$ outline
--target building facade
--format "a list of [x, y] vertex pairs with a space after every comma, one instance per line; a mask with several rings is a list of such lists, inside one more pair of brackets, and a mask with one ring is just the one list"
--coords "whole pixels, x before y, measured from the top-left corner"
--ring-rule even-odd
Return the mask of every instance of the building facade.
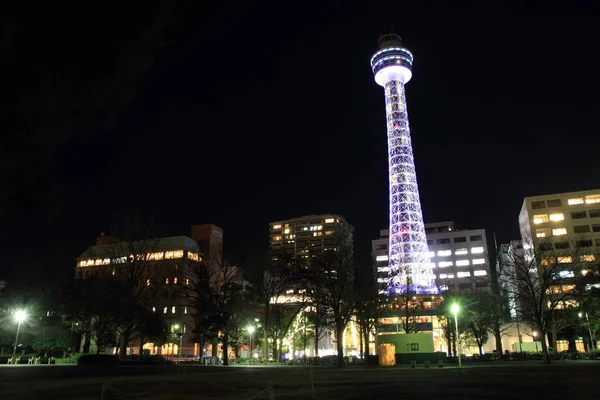
[[349, 244], [351, 249], [353, 240], [353, 228], [342, 216], [335, 214], [323, 214], [321, 215], [311, 215], [270, 223], [270, 249], [272, 257], [280, 257], [284, 256], [292, 258], [301, 265], [308, 266], [316, 259], [336, 254], [341, 243]]
[[[85, 250], [78, 259], [75, 274], [76, 279], [87, 279], [93, 277], [113, 277], [117, 279], [124, 277], [123, 282], [135, 285], [129, 278], [135, 273], [139, 279], [145, 279], [145, 283], [134, 290], [144, 291], [143, 295], [149, 298], [145, 302], [153, 312], [162, 313], [170, 334], [170, 342], [157, 347], [152, 343], [144, 343], [142, 348], [150, 354], [172, 355], [200, 355], [201, 350], [196, 344], [192, 329], [194, 323], [191, 313], [191, 307], [185, 295], [185, 289], [194, 284], [195, 274], [191, 273], [193, 267], [198, 267], [208, 262], [221, 262], [223, 230], [214, 225], [206, 224], [191, 227], [191, 237], [180, 236], [134, 241], [126, 241], [114, 236], [102, 236], [98, 238], [96, 244]], [[136, 353], [139, 348], [139, 343], [130, 343], [128, 353]], [[213, 257], [208, 260], [203, 250]]]
[[[470, 291], [488, 289], [491, 284], [490, 267], [488, 259], [488, 249], [485, 229], [465, 230], [457, 230], [453, 221], [424, 224], [427, 237], [428, 252], [436, 278], [436, 283], [440, 291]], [[372, 241], [372, 256], [377, 269], [378, 281], [383, 283], [388, 272], [388, 231], [383, 229], [380, 233], [381, 237]]]
[[519, 224], [524, 250], [528, 251], [543, 250], [567, 250], [575, 247], [581, 249], [583, 253], [588, 248], [590, 255], [598, 254], [600, 247], [600, 189], [529, 197], [524, 199], [519, 216]]

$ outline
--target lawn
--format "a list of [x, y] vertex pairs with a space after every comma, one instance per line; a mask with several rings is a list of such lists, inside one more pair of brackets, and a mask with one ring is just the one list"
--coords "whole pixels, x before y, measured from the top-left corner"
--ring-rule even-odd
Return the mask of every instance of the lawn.
[[186, 366], [177, 367], [160, 374], [137, 376], [85, 377], [48, 380], [39, 379], [33, 382], [6, 382], [0, 394], [0, 399], [102, 399], [106, 400], [153, 399], [289, 399], [368, 399], [372, 398], [401, 399], [427, 398], [432, 399], [506, 399], [514, 398], [541, 399], [600, 399], [600, 386], [597, 379], [600, 374], [600, 362], [573, 361], [557, 363], [547, 366], [533, 362], [468, 366], [462, 369], [454, 368], [386, 368], [353, 366], [340, 370], [330, 367], [299, 367], [291, 366], [269, 367], [220, 367]]

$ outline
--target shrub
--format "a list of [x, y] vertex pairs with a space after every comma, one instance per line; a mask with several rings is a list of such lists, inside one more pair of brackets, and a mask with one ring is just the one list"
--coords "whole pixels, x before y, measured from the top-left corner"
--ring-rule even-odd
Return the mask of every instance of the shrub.
[[72, 354], [68, 354], [66, 358], [59, 358], [55, 357], [55, 363], [58, 364], [77, 364], [78, 358], [83, 354], [81, 353], [70, 353]]
[[106, 354], [85, 354], [78, 357], [77, 364], [80, 366], [86, 366], [109, 367], [114, 367], [120, 362], [117, 356]]

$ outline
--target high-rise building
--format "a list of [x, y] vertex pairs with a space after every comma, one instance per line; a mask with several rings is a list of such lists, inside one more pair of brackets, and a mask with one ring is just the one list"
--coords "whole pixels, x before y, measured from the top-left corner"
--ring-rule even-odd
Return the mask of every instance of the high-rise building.
[[388, 289], [389, 293], [399, 293], [410, 291], [420, 294], [433, 294], [437, 293], [434, 273], [430, 263], [418, 190], [405, 95], [405, 84], [411, 79], [413, 57], [410, 51], [403, 47], [399, 35], [387, 34], [379, 37], [379, 50], [371, 57], [371, 65], [376, 83], [384, 87], [386, 110], [389, 174], [389, 236]]
[[546, 251], [551, 250], [565, 251], [576, 248], [583, 254], [589, 249], [590, 259], [600, 252], [600, 189], [593, 190], [545, 195], [525, 198], [519, 215], [519, 224], [524, 248], [526, 255], [536, 250]]
[[[436, 278], [436, 286], [442, 291], [469, 291], [490, 289], [492, 280], [492, 269], [489, 262], [488, 249], [485, 229], [465, 230], [457, 230], [453, 221], [425, 224], [424, 228], [429, 251], [428, 255]], [[381, 237], [372, 241], [372, 254], [377, 270], [379, 282], [384, 282], [389, 271], [388, 263], [388, 231], [383, 229], [380, 233]]]
[[272, 256], [277, 257], [284, 255], [292, 257], [298, 262], [306, 266], [311, 264], [312, 260], [336, 253], [342, 243], [351, 245], [353, 240], [353, 228], [342, 216], [334, 214], [323, 214], [321, 215], [311, 215], [270, 223], [270, 247]]

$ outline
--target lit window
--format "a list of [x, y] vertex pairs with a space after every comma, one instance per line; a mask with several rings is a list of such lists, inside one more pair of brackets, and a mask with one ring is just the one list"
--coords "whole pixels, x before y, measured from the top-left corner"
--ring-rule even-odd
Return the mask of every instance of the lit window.
[[280, 241], [282, 238], [282, 236], [273, 236], [273, 240], [276, 241]]
[[284, 234], [289, 234], [290, 233], [290, 229], [288, 228], [284, 230]]
[[279, 224], [275, 225], [273, 225], [273, 229], [278, 230], [276, 229], [281, 229], [282, 226]]
[[326, 236], [333, 235], [335, 231], [325, 231], [325, 234]]
[[534, 224], [539, 224], [544, 223], [549, 221], [548, 216], [547, 214], [544, 214], [540, 215], [535, 215], [533, 216], [533, 220]]
[[176, 312], [176, 306], [172, 306], [171, 311], [173, 314]]
[[187, 278], [186, 279], [186, 285], [189, 285], [190, 280]]
[[162, 260], [164, 256], [164, 253], [162, 252], [157, 252], [153, 253], [148, 253], [146, 256], [147, 260]]
[[591, 204], [600, 203], [600, 195], [594, 195], [592, 196], [586, 196], [585, 200], [586, 204]]
[[468, 266], [470, 264], [469, 260], [457, 260], [456, 262], [456, 266], [460, 267], [461, 266]]
[[564, 257], [557, 257], [558, 263], [572, 263], [573, 261], [572, 257], [570, 256], [566, 256]]
[[388, 256], [386, 255], [380, 255], [376, 256], [376, 261], [388, 261]]
[[322, 232], [313, 232], [313, 237], [318, 237], [322, 236]]
[[574, 276], [574, 272], [572, 271], [559, 271], [558, 274], [561, 278], [573, 278]]
[[584, 255], [580, 256], [580, 258], [581, 261], [590, 262], [595, 261], [595, 256], [593, 255]]
[[156, 307], [152, 307], [152, 311], [155, 312], [156, 312]]
[[585, 203], [583, 198], [570, 198], [572, 199], [568, 199], [568, 204], [571, 205], [576, 205]]
[[485, 264], [485, 259], [481, 258], [477, 258], [479, 259], [473, 259], [472, 262], [473, 265], [480, 265]]
[[183, 258], [183, 250], [176, 250], [174, 251], [169, 251], [165, 252], [165, 259], [172, 259]]
[[389, 271], [389, 267], [378, 267], [377, 270], [377, 272], [387, 272]]
[[329, 219], [325, 219], [325, 223], [334, 223], [334, 218], [327, 218]]
[[552, 234], [555, 236], [558, 236], [567, 234], [567, 232], [566, 228], [557, 228], [552, 230]]
[[448, 276], [449, 275], [444, 273], [439, 275], [439, 279], [447, 279]]
[[487, 275], [487, 271], [483, 270], [477, 270], [473, 272], [473, 275], [476, 276], [483, 276]]
[[286, 294], [293, 294], [294, 292], [294, 290], [292, 289], [288, 289], [290, 290], [286, 290]]
[[428, 251], [427, 255], [430, 259], [431, 258], [435, 256], [435, 252], [432, 251]]
[[444, 256], [450, 256], [452, 252], [450, 251], [452, 250], [441, 250], [437, 252], [437, 255], [441, 257]]
[[549, 215], [549, 220], [555, 222], [564, 220], [564, 214], [562, 213], [555, 213]]
[[448, 285], [441, 285], [440, 288], [441, 291], [447, 291], [448, 289]]
[[484, 251], [483, 247], [472, 247], [471, 250], [471, 254], [479, 254], [484, 252]]
[[190, 251], [188, 251], [188, 258], [194, 261], [199, 261], [199, 255]]
[[443, 268], [452, 266], [453, 265], [452, 261], [445, 261], [443, 262], [439, 262], [438, 264], [439, 268]]
[[460, 271], [462, 272], [458, 272], [457, 275], [458, 278], [468, 277], [472, 276], [470, 274], [470, 272], [466, 271]]
[[113, 277], [116, 273], [115, 269], [112, 269], [111, 275], [113, 275]]
[[168, 307], [164, 307], [164, 312], [163, 310], [164, 314], [167, 314], [168, 310]]
[[184, 314], [187, 314], [188, 313], [188, 309], [186, 305], [184, 308]]
[[169, 284], [169, 278], [165, 278], [165, 284]]
[[549, 229], [537, 229], [536, 232], [536, 237], [539, 238], [543, 238], [551, 236], [551, 230]]
[[551, 265], [555, 263], [555, 259], [552, 257], [546, 257], [548, 258], [543, 258], [541, 259], [541, 263], [543, 266], [547, 266]]
[[464, 255], [468, 254], [468, 249], [466, 248], [459, 248], [461, 249], [456, 249], [455, 251], [455, 255]]
[[173, 284], [177, 284], [178, 278], [176, 277], [174, 277], [173, 282]]
[[147, 279], [146, 282], [146, 286], [149, 286], [150, 284], [150, 279]]
[[379, 283], [384, 283], [388, 280], [385, 278], [378, 278], [377, 281]]
[[308, 227], [305, 227], [301, 230], [306, 231], [308, 230]]

